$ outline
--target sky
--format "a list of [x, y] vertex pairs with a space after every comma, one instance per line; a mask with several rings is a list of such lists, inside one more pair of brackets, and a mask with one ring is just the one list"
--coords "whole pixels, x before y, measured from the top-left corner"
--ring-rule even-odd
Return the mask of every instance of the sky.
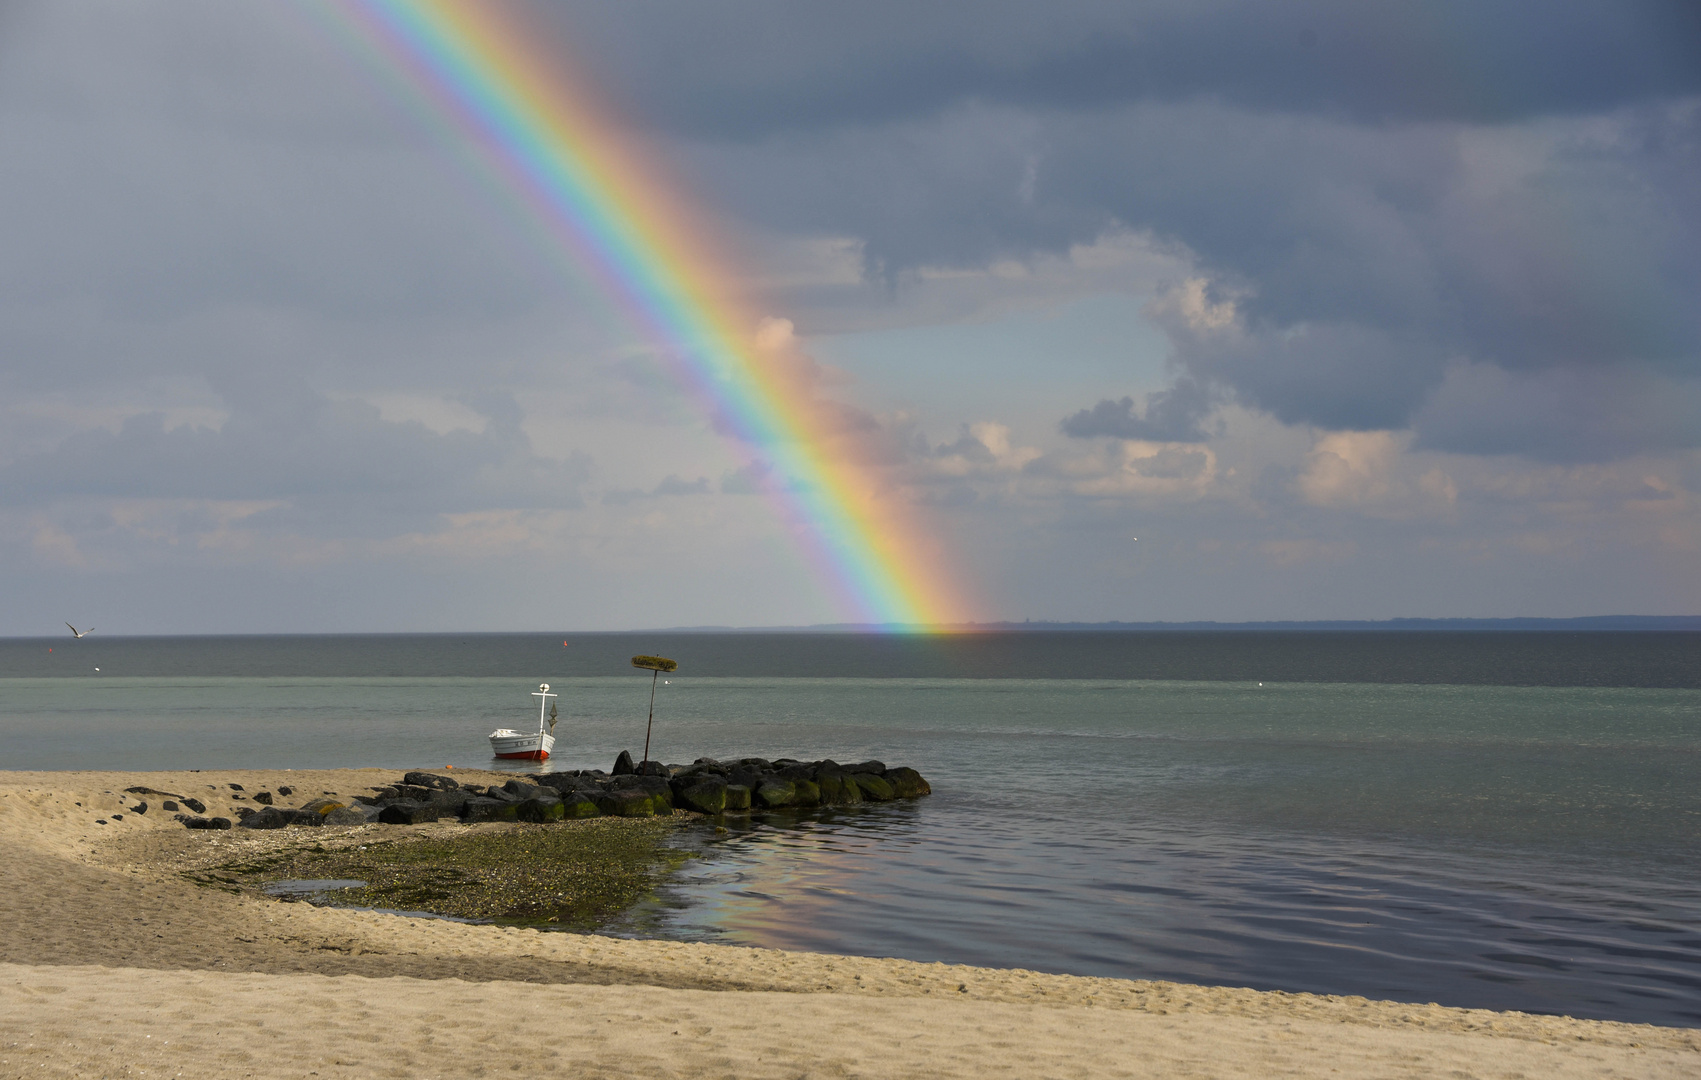
[[[748, 334], [787, 349], [889, 499], [932, 540], [968, 620], [1152, 621], [1697, 614], [1701, 596], [1701, 7], [1683, 2], [1268, 2], [577, 0], [506, 5], [545, 54], [596, 94], [726, 251], [722, 283], [759, 317]], [[0, 0], [0, 635], [51, 634], [68, 621], [109, 634], [568, 629], [833, 624], [851, 617], [760, 483], [764, 457], [695, 396], [587, 269], [559, 257], [456, 137], [339, 31], [333, 0]]]

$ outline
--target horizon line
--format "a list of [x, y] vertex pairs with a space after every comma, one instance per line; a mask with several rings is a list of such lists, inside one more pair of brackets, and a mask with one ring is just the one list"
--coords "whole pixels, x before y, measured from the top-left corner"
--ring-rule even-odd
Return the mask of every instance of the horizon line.
[[[935, 624], [895, 623], [830, 623], [750, 626], [702, 625], [623, 629], [443, 630], [406, 631], [384, 630], [183, 632], [96, 635], [98, 639], [161, 637], [326, 637], [349, 636], [551, 635], [722, 634], [860, 634], [874, 636], [942, 636], [1009, 633], [1128, 632], [1152, 631], [1187, 632], [1372, 630], [1418, 631], [1530, 631], [1580, 629], [1600, 631], [1701, 631], [1701, 615], [1594, 615], [1561, 617], [1522, 616], [1504, 617], [1394, 617], [1385, 619], [1250, 620], [1244, 621], [1196, 620], [1124, 621], [1013, 620]], [[33, 640], [58, 638], [61, 634], [0, 635], [0, 640]]]

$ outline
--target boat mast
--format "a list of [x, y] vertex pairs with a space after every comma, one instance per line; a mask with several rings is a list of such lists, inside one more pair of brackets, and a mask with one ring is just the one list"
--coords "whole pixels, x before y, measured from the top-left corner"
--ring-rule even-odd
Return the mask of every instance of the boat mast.
[[540, 738], [539, 749], [541, 752], [542, 746], [541, 737], [545, 732], [546, 718], [545, 711], [549, 703], [547, 699], [558, 696], [551, 693], [549, 684], [542, 683], [539, 690], [531, 695], [540, 697], [540, 722], [538, 732]]

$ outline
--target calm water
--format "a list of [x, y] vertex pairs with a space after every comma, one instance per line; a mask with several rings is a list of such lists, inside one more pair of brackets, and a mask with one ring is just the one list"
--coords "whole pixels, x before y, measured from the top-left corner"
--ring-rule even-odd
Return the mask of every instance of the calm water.
[[607, 766], [619, 750], [641, 746], [649, 679], [623, 666], [633, 652], [662, 651], [683, 664], [659, 696], [655, 755], [671, 761], [752, 753], [913, 764], [932, 780], [936, 795], [916, 803], [763, 819], [686, 839], [703, 854], [645, 924], [669, 936], [793, 948], [1391, 998], [1701, 1026], [1701, 743], [1700, 634], [1192, 634], [1026, 634], [939, 640], [816, 635], [629, 635], [316, 638], [105, 639], [0, 642], [0, 763], [9, 768], [165, 768], [490, 765], [482, 737], [492, 726], [524, 723], [533, 682], [548, 679], [562, 694], [557, 767]]

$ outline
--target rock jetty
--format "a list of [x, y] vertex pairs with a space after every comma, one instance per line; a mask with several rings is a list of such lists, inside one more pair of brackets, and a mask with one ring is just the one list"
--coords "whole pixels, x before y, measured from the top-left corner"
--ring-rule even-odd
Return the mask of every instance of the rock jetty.
[[[256, 829], [367, 823], [414, 824], [450, 819], [468, 823], [491, 821], [548, 822], [585, 818], [666, 816], [680, 810], [712, 815], [915, 799], [932, 793], [929, 783], [914, 769], [870, 761], [843, 765], [829, 760], [806, 762], [789, 759], [742, 758], [731, 762], [702, 758], [687, 766], [634, 761], [623, 751], [611, 771], [589, 770], [531, 774], [491, 786], [463, 785], [440, 772], [408, 771], [399, 783], [371, 789], [374, 794], [355, 796], [352, 804], [321, 797], [294, 809], [276, 805], [267, 793], [259, 808], [240, 808], [238, 827]], [[190, 829], [231, 828], [229, 820], [178, 814], [177, 818]]]

